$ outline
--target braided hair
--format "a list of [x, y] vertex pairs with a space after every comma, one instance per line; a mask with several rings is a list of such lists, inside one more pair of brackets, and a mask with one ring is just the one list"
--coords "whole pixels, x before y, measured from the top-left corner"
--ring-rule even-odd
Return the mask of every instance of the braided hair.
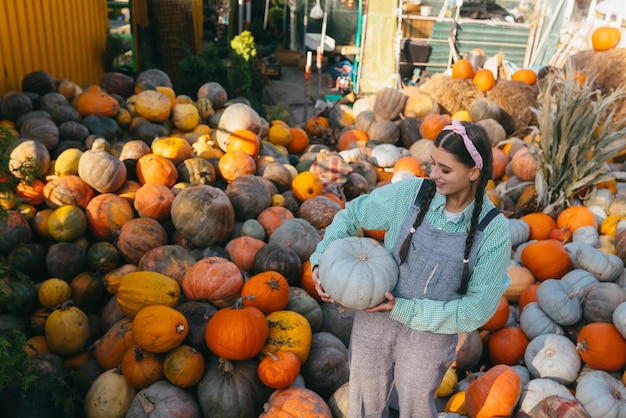
[[[463, 270], [461, 283], [457, 292], [462, 295], [467, 292], [469, 281], [469, 259], [475, 236], [484, 199], [484, 193], [488, 180], [492, 177], [493, 169], [493, 161], [490, 142], [486, 132], [481, 126], [466, 122], [462, 122], [468, 136], [473, 143], [483, 159], [483, 167], [480, 171], [475, 194], [475, 203], [465, 243], [463, 262]], [[468, 151], [461, 136], [449, 130], [444, 130], [435, 138], [434, 146], [442, 149], [454, 155], [458, 161], [471, 168], [476, 165]], [[415, 220], [411, 231], [404, 240], [399, 252], [401, 265], [405, 261], [409, 250], [413, 232], [417, 229], [422, 222], [435, 195], [436, 186], [433, 182], [426, 192], [419, 212]]]

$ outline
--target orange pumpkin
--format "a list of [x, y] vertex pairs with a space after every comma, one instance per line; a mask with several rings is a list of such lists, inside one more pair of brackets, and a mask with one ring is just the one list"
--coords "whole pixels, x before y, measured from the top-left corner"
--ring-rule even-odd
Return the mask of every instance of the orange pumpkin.
[[198, 300], [206, 300], [219, 306], [224, 306], [240, 294], [243, 284], [243, 277], [240, 270], [233, 262], [221, 257], [215, 256], [211, 256], [199, 260], [185, 272], [182, 281], [182, 289], [185, 296], [191, 301]]
[[113, 97], [105, 92], [97, 85], [91, 85], [84, 90], [76, 100], [75, 106], [81, 117], [92, 115], [107, 117], [115, 117], [117, 114], [120, 108], [118, 101]]
[[184, 344], [167, 353], [163, 363], [163, 373], [167, 380], [179, 387], [185, 388], [193, 386], [198, 383], [204, 374], [205, 368], [205, 363], [204, 356], [196, 348]]
[[142, 389], [162, 379], [163, 375], [163, 366], [161, 358], [158, 355], [145, 350], [134, 344], [125, 354], [122, 359], [121, 366], [122, 375], [124, 376], [128, 383], [137, 389]]
[[602, 322], [592, 322], [583, 326], [578, 335], [576, 348], [582, 359], [590, 368], [610, 372], [616, 372], [622, 370], [626, 365], [626, 341], [615, 326], [613, 324]]
[[501, 417], [511, 416], [518, 402], [521, 395], [522, 385], [520, 376], [511, 366], [500, 364], [491, 368], [481, 375], [467, 387], [465, 401], [467, 411], [469, 416], [478, 418]]
[[316, 301], [321, 302], [321, 298], [320, 297], [315, 289], [315, 284], [312, 278], [311, 264], [310, 260], [306, 260], [302, 265], [302, 273], [300, 282], [299, 286], [306, 290], [309, 295], [313, 297]]
[[154, 353], [163, 353], [171, 350], [181, 345], [188, 333], [188, 323], [186, 317], [180, 312], [173, 308], [163, 305], [150, 305], [141, 309], [135, 316], [133, 320], [133, 334], [136, 344], [144, 350]]
[[452, 66], [452, 79], [471, 79], [474, 75], [474, 70], [472, 64], [466, 59], [458, 59]]
[[132, 332], [132, 318], [124, 317], [119, 320], [97, 340], [93, 344], [93, 352], [95, 360], [102, 369], [106, 370], [117, 367], [120, 363], [125, 353], [135, 344]]
[[257, 308], [250, 306], [244, 306], [239, 298], [232, 306], [223, 308], [216, 312], [208, 321], [205, 333], [205, 339], [207, 346], [212, 353], [229, 360], [243, 360], [252, 358], [260, 352], [264, 345], [269, 333], [269, 326], [265, 315]]
[[419, 129], [421, 137], [427, 139], [434, 140], [444, 127], [451, 123], [451, 119], [450, 115], [444, 114], [434, 113], [428, 115], [423, 119]]
[[256, 170], [256, 164], [252, 156], [242, 151], [230, 151], [221, 156], [218, 161], [218, 172], [221, 178], [227, 182], [230, 182], [241, 175], [250, 174], [255, 174]]
[[228, 143], [226, 147], [226, 152], [240, 151], [254, 158], [258, 157], [261, 147], [261, 140], [258, 134], [251, 130], [247, 129], [239, 129], [231, 133], [228, 138]]
[[171, 207], [175, 197], [173, 191], [168, 187], [164, 185], [155, 183], [146, 183], [136, 190], [133, 204], [140, 217], [152, 218], [158, 221], [164, 221], [170, 218]]
[[294, 177], [291, 184], [292, 190], [297, 199], [304, 201], [310, 198], [323, 194], [323, 180], [311, 171], [303, 171]]
[[44, 195], [43, 191], [45, 186], [44, 182], [38, 179], [34, 179], [30, 184], [22, 180], [16, 187], [16, 195], [20, 198], [22, 202], [34, 205], [38, 205], [44, 202]]
[[183, 162], [184, 160], [193, 156], [193, 150], [191, 144], [184, 138], [177, 136], [170, 136], [168, 137], [156, 138], [150, 146], [150, 148], [153, 154], [170, 159], [174, 164], [176, 166]]
[[549, 215], [544, 213], [536, 212], [534, 213], [530, 213], [521, 217], [520, 219], [526, 222], [530, 226], [530, 231], [528, 240], [541, 240], [548, 239], [552, 230], [557, 226], [555, 220]]
[[268, 353], [261, 361], [258, 366], [257, 373], [261, 381], [267, 386], [276, 389], [281, 389], [292, 385], [300, 373], [301, 365], [300, 361], [297, 355], [290, 351], [279, 351], [275, 353]]
[[339, 137], [337, 143], [337, 150], [342, 151], [354, 148], [364, 147], [366, 144], [369, 138], [366, 132], [364, 132], [358, 129], [347, 129], [342, 132]]
[[492, 316], [484, 325], [480, 327], [480, 330], [495, 331], [505, 326], [509, 318], [509, 304], [507, 299], [503, 294], [501, 297], [495, 313]]
[[496, 147], [492, 147], [493, 165], [493, 178], [498, 179], [502, 178], [506, 172], [506, 168], [509, 162], [508, 155], [501, 149]]
[[619, 44], [621, 40], [621, 33], [619, 29], [614, 27], [604, 26], [598, 28], [594, 30], [592, 34], [591, 39], [592, 46], [595, 51], [604, 51], [615, 48]]
[[534, 180], [537, 169], [537, 163], [535, 159], [532, 154], [530, 154], [527, 148], [524, 148], [515, 153], [511, 161], [511, 168], [514, 175], [518, 177], [521, 181], [525, 182], [529, 182]]
[[230, 259], [240, 270], [247, 271], [251, 271], [253, 267], [254, 259], [259, 249], [263, 247], [266, 243], [265, 241], [249, 236], [241, 236], [231, 239], [224, 247], [224, 248], [228, 254]]
[[572, 233], [577, 229], [584, 226], [591, 226], [597, 229], [598, 225], [595, 215], [587, 206], [576, 205], [578, 206], [571, 206], [561, 211], [557, 217], [556, 224], [556, 228], [566, 228]]
[[306, 126], [306, 130], [309, 135], [317, 137], [321, 136], [329, 130], [330, 126], [329, 122], [327, 118], [323, 116], [317, 116], [311, 118], [307, 120]]
[[495, 364], [505, 364], [511, 366], [523, 363], [526, 348], [530, 341], [519, 326], [506, 326], [495, 331], [488, 337], [487, 344], [487, 350], [491, 361]]
[[294, 219], [294, 214], [288, 209], [284, 207], [280, 206], [270, 206], [262, 211], [257, 217], [257, 220], [261, 225], [264, 229], [267, 237], [270, 237], [273, 232], [277, 228], [285, 221], [290, 219]]
[[134, 212], [127, 200], [112, 193], [104, 193], [93, 198], [87, 205], [85, 209], [89, 230], [96, 239], [106, 241], [111, 241], [115, 238], [117, 233], [126, 222], [134, 218]]
[[243, 302], [243, 306], [255, 306], [265, 314], [284, 309], [287, 305], [289, 301], [289, 284], [286, 278], [281, 274], [275, 271], [264, 271], [254, 275], [247, 280], [244, 284], [241, 291], [241, 296], [244, 297]]
[[531, 242], [525, 246], [521, 253], [521, 258], [522, 264], [530, 270], [538, 281], [543, 281], [549, 279], [559, 279], [567, 273], [572, 270], [572, 262], [569, 254], [561, 242], [553, 239], [546, 239], [539, 241]]
[[275, 390], [268, 400], [263, 412], [258, 418], [291, 417], [312, 417], [329, 418], [333, 416], [328, 405], [322, 397], [312, 390], [304, 387], [294, 386]]
[[491, 70], [485, 69], [479, 69], [474, 75], [472, 79], [473, 84], [474, 84], [484, 93], [492, 89], [495, 85], [495, 78]]
[[540, 283], [533, 283], [522, 291], [519, 297], [518, 304], [519, 311], [522, 312], [525, 306], [533, 302], [538, 302], [537, 293]]
[[537, 74], [534, 70], [528, 69], [520, 69], [513, 73], [510, 80], [522, 82], [531, 86], [537, 82]]
[[55, 208], [65, 205], [74, 205], [84, 209], [95, 194], [95, 190], [77, 175], [65, 175], [50, 179], [45, 185], [43, 191], [44, 198], [48, 207]]
[[310, 145], [309, 137], [307, 133], [304, 129], [300, 128], [294, 128], [290, 127], [289, 130], [290, 130], [292, 139], [286, 147], [288, 152], [291, 154], [299, 155], [303, 153], [305, 149]]
[[393, 168], [393, 172], [396, 173], [400, 171], [408, 171], [412, 173], [418, 177], [426, 177], [426, 168], [423, 162], [417, 158], [410, 155], [399, 157], [394, 164]]
[[137, 162], [136, 169], [137, 178], [141, 184], [152, 183], [161, 184], [168, 187], [172, 187], [176, 182], [178, 178], [178, 172], [173, 162], [169, 159], [165, 157], [157, 155], [153, 153], [149, 153], [139, 158]]

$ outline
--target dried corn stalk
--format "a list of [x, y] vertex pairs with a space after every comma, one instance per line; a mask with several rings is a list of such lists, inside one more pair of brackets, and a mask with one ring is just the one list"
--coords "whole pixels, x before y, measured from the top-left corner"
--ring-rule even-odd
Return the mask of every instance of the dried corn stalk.
[[548, 213], [562, 209], [570, 205], [574, 196], [582, 190], [598, 183], [621, 177], [623, 173], [611, 172], [607, 162], [626, 149], [626, 128], [618, 129], [614, 128], [615, 101], [626, 98], [626, 90], [621, 88], [605, 95], [591, 87], [593, 79], [581, 84], [576, 77], [572, 66], [570, 62], [563, 70], [556, 71], [541, 89], [538, 98], [538, 109], [533, 109], [537, 116], [538, 125], [532, 129], [533, 140], [529, 146], [529, 151], [535, 158], [538, 167], [535, 179], [535, 186], [537, 194], [537, 211]]

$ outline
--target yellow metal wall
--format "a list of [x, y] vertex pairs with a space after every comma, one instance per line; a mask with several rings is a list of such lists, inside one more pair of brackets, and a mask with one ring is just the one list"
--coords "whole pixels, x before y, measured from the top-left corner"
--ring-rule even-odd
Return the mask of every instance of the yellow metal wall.
[[104, 72], [103, 57], [108, 27], [108, 21], [106, 0], [0, 0], [0, 94], [7, 91], [21, 91], [21, 79], [31, 71], [41, 70], [48, 71], [53, 77], [70, 79], [79, 85], [97, 83]]

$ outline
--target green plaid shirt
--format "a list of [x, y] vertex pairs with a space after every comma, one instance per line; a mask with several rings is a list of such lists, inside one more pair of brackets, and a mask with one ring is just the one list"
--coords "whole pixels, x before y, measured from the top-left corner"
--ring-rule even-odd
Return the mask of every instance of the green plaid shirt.
[[[416, 330], [450, 334], [477, 329], [490, 319], [495, 312], [501, 296], [511, 283], [507, 270], [511, 255], [511, 240], [508, 220], [502, 216], [497, 216], [489, 224], [484, 231], [466, 295], [459, 299], [447, 302], [428, 299], [396, 299], [396, 304], [390, 313], [390, 317]], [[328, 245], [336, 239], [354, 235], [359, 228], [374, 230], [386, 229], [384, 245], [390, 252], [399, 234], [399, 229], [416, 197], [423, 179], [419, 178], [412, 178], [374, 189], [369, 195], [360, 196], [346, 204], [346, 208], [336, 214], [331, 225], [327, 227], [323, 238], [310, 258], [312, 267], [317, 265], [321, 256]], [[456, 221], [447, 221], [443, 214], [446, 197], [437, 193], [433, 199], [424, 220], [434, 227], [449, 232], [465, 232], [469, 227], [474, 206], [474, 201], [465, 208], [461, 217]], [[486, 196], [481, 213], [481, 219], [495, 206]]]

